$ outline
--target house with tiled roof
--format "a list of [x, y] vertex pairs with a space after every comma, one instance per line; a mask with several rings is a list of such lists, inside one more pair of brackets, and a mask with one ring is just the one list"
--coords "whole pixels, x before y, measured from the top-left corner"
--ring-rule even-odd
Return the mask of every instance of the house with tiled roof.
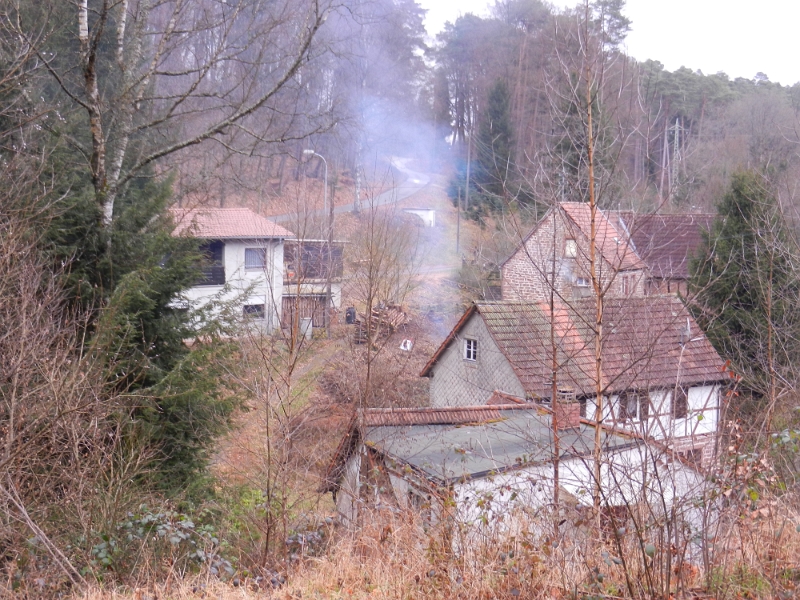
[[[592, 220], [588, 203], [564, 202], [549, 210], [517, 248], [500, 266], [502, 299], [510, 301], [548, 300], [552, 288], [557, 297], [566, 300], [585, 297], [593, 294], [590, 268]], [[594, 236], [596, 253], [595, 258], [596, 275], [605, 296], [612, 297], [643, 296], [644, 290], [646, 266], [628, 242], [629, 236], [619, 222], [607, 217], [603, 211], [597, 210], [595, 214]]]
[[[702, 244], [703, 232], [710, 229], [714, 216], [709, 214], [640, 214], [629, 211], [609, 211], [598, 209], [595, 213], [594, 235], [595, 243], [595, 268], [603, 295], [607, 297], [625, 297], [669, 293], [687, 294], [690, 260]], [[502, 300], [548, 300], [552, 288], [557, 298], [566, 300], [593, 295], [590, 268], [591, 212], [588, 203], [564, 202], [549, 210], [517, 248], [500, 266]]]
[[665, 443], [703, 466], [713, 461], [722, 400], [723, 362], [676, 295], [605, 298], [599, 364], [595, 350], [596, 303], [593, 297], [556, 303], [552, 314], [548, 302], [479, 302], [469, 308], [423, 369], [421, 376], [430, 378], [430, 405], [435, 408], [484, 404], [500, 394], [524, 401], [551, 405], [553, 387], [570, 390], [581, 406], [581, 415], [593, 421], [596, 416], [598, 383], [603, 401], [603, 423]]
[[456, 525], [467, 534], [501, 526], [510, 527], [513, 519], [535, 515], [530, 527], [552, 527], [542, 513], [552, 507], [556, 463], [562, 517], [567, 509], [586, 510], [593, 506], [595, 442], [599, 439], [603, 464], [601, 487], [601, 509], [612, 509], [648, 502], [651, 507], [682, 511], [688, 538], [702, 527], [701, 503], [690, 501], [702, 494], [704, 477], [696, 467], [642, 436], [603, 426], [597, 437], [593, 421], [580, 418], [576, 411], [559, 420], [557, 446], [549, 407], [537, 404], [512, 402], [505, 404], [446, 408], [366, 409], [358, 412], [351, 422], [328, 469], [322, 490], [333, 494], [339, 516], [345, 524], [358, 524], [363, 512], [405, 510], [416, 515], [425, 525]]
[[690, 262], [702, 245], [704, 232], [710, 231], [715, 217], [711, 214], [639, 214], [632, 212], [608, 213], [608, 219], [627, 232], [629, 245], [646, 266], [645, 293], [650, 294], [676, 293], [687, 295]]
[[271, 331], [280, 326], [284, 278], [284, 240], [294, 238], [293, 233], [246, 208], [208, 208], [186, 209], [175, 208], [170, 211], [175, 224], [173, 235], [198, 238], [207, 260], [202, 279], [184, 294], [185, 302], [197, 306], [216, 300], [229, 300], [238, 298], [242, 305], [243, 316], [265, 331]]

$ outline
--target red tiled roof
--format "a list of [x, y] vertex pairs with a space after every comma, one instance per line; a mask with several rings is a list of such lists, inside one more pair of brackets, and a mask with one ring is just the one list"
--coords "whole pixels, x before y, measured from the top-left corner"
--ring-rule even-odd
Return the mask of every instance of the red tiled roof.
[[366, 409], [361, 416], [361, 424], [366, 427], [389, 426], [435, 425], [453, 425], [484, 422], [496, 420], [502, 418], [499, 411], [504, 410], [527, 409], [536, 407], [534, 403], [510, 403], [508, 401], [504, 404], [455, 407], [394, 408], [378, 408]]
[[613, 217], [608, 215], [611, 220], [615, 221], [628, 231], [636, 253], [643, 259], [653, 277], [672, 279], [688, 279], [689, 273], [688, 266], [691, 258], [702, 244], [704, 231], [710, 230], [714, 220], [714, 214], [677, 214], [673, 215], [647, 214], [638, 215], [631, 212], [622, 212]]
[[487, 406], [498, 406], [512, 404], [529, 404], [524, 399], [516, 397], [501, 391], [495, 390], [492, 395], [486, 403]]
[[291, 238], [295, 237], [293, 233], [271, 221], [246, 208], [215, 208], [175, 209], [170, 210], [176, 225], [173, 236], [186, 235], [198, 238], [209, 239], [245, 239], [268, 238]]
[[[634, 250], [628, 243], [628, 236], [623, 228], [617, 229], [602, 210], [597, 210], [595, 214], [595, 235], [596, 247], [605, 260], [609, 262], [615, 270], [636, 270], [643, 269], [644, 265]], [[586, 238], [590, 239], [591, 229], [591, 212], [589, 204], [581, 202], [563, 202], [559, 206]]]

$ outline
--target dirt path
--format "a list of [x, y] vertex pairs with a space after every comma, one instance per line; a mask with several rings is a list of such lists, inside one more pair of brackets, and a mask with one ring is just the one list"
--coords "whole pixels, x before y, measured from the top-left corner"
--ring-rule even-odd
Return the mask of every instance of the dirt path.
[[[417, 354], [405, 376], [415, 380], [421, 366], [446, 335], [461, 313], [462, 307], [459, 292], [454, 283], [461, 260], [455, 244], [457, 222], [454, 209], [445, 192], [446, 179], [443, 175], [422, 173], [408, 166], [411, 161], [406, 159], [393, 162], [407, 176], [399, 186], [380, 195], [380, 203], [397, 202], [398, 207], [433, 208], [436, 212], [436, 227], [420, 227], [420, 263], [416, 285], [407, 303], [413, 315], [413, 322], [400, 337], [413, 338]], [[238, 415], [236, 429], [221, 443], [213, 461], [215, 472], [230, 482], [258, 487], [265, 470], [266, 439], [268, 432], [262, 407], [252, 406], [250, 411]], [[292, 413], [303, 411], [304, 406], [319, 401], [318, 379], [328, 366], [347, 358], [352, 352], [349, 341], [349, 329], [341, 324], [333, 339], [316, 338], [297, 366], [293, 377], [296, 399], [292, 403]], [[323, 403], [313, 409], [315, 414], [299, 417], [308, 420], [308, 435], [302, 434], [303, 453], [315, 471], [322, 472], [334, 449], [350, 414], [343, 406]], [[351, 205], [336, 207], [337, 214], [353, 210]], [[390, 356], [397, 353], [399, 342], [386, 349]], [[396, 360], [407, 360], [404, 356], [397, 355]], [[350, 215], [341, 219], [353, 219]]]

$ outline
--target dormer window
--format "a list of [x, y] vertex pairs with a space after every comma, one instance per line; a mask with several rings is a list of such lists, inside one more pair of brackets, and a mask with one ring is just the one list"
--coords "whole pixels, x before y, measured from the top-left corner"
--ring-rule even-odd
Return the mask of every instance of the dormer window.
[[564, 258], [577, 258], [577, 243], [575, 239], [566, 239], [564, 249]]
[[475, 339], [468, 339], [470, 338], [464, 340], [464, 359], [468, 361], [477, 361], [478, 351], [478, 341]]

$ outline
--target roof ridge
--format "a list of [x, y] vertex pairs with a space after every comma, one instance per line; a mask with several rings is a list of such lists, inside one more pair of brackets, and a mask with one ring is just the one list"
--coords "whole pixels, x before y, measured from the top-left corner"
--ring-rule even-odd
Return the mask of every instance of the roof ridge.
[[487, 404], [476, 405], [437, 407], [391, 407], [369, 408], [363, 409], [365, 414], [430, 414], [454, 412], [477, 412], [492, 411], [508, 409], [530, 408], [536, 406], [535, 403], [527, 403], [523, 404], [515, 403], [508, 404], [486, 405]]

